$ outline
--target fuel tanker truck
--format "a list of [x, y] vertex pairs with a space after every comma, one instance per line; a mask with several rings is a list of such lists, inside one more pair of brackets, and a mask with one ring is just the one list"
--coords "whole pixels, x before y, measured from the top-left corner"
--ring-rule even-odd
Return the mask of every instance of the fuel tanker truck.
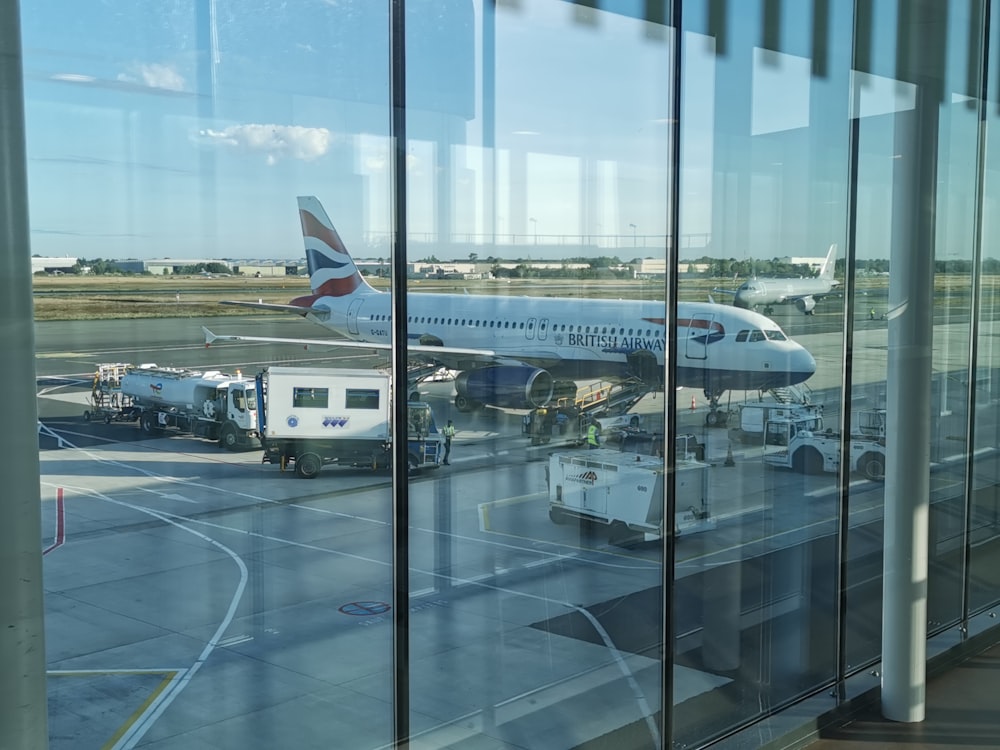
[[138, 421], [140, 429], [147, 434], [174, 431], [218, 441], [225, 449], [234, 450], [258, 446], [258, 411], [255, 381], [217, 371], [201, 371], [179, 368], [160, 367], [154, 364], [144, 364], [129, 369], [120, 379], [121, 393], [131, 399], [131, 417]]

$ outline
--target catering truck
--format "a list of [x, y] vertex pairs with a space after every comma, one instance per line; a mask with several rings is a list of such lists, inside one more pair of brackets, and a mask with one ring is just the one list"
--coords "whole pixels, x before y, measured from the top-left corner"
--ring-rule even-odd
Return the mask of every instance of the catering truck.
[[[656, 540], [664, 535], [664, 466], [663, 459], [608, 449], [552, 453], [547, 470], [550, 519], [557, 524], [563, 524], [574, 518], [609, 527], [609, 536], [613, 543]], [[687, 534], [714, 528], [715, 522], [709, 511], [707, 492], [707, 464], [678, 454], [673, 479], [675, 483], [676, 511], [672, 523], [674, 535]]]
[[160, 367], [153, 363], [126, 367], [119, 380], [120, 395], [128, 401], [127, 417], [138, 422], [141, 430], [149, 435], [171, 430], [217, 441], [222, 447], [233, 450], [256, 445], [258, 434], [258, 413], [255, 382], [250, 379], [215, 371], [202, 371], [180, 368]]
[[[373, 370], [293, 367], [268, 367], [256, 376], [257, 400], [263, 405], [260, 431], [265, 463], [278, 464], [283, 470], [292, 465], [298, 477], [315, 478], [327, 464], [386, 468], [392, 463], [390, 376]], [[439, 467], [443, 452], [444, 439], [437, 429], [430, 405], [421, 402], [408, 401], [408, 461], [412, 468]]]

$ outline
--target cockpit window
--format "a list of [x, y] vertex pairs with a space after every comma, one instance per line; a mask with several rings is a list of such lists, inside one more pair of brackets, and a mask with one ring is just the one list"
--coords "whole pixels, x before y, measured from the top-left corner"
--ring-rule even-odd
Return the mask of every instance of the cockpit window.
[[749, 330], [740, 330], [736, 337], [736, 342], [745, 342], [747, 339], [749, 334]]
[[783, 332], [777, 329], [771, 329], [764, 332], [768, 339], [774, 341], [784, 341], [788, 339]]
[[750, 335], [750, 343], [764, 341], [765, 337], [763, 331], [754, 329]]

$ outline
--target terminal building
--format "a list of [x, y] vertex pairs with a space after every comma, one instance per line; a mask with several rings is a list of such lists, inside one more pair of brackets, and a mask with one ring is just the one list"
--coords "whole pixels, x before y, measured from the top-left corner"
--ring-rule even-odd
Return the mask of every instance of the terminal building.
[[[0, 2], [0, 223], [5, 306], [0, 387], [8, 395], [0, 559], [0, 748], [517, 748], [521, 750], [837, 748], [836, 738], [892, 747], [920, 738], [941, 748], [996, 746], [996, 658], [980, 660], [975, 683], [953, 679], [945, 712], [930, 710], [935, 677], [1000, 644], [1000, 285], [991, 270], [1000, 254], [1000, 5], [994, 0], [655, 0], [359, 0], [259, 5], [177, 0], [168, 4], [29, 3]], [[173, 285], [167, 305], [136, 285], [109, 295], [63, 293], [72, 320], [34, 322], [30, 274], [62, 259], [123, 257], [155, 275], [221, 256], [235, 275], [306, 276], [271, 298], [255, 292], [187, 307], [199, 284]], [[762, 314], [709, 299], [733, 277], [706, 279], [688, 258], [812, 258], [837, 244], [836, 288]], [[565, 237], [603, 261], [639, 259], [633, 273], [576, 284], [542, 278], [488, 279], [507, 236], [530, 263], [559, 263]], [[380, 450], [348, 463], [322, 452], [265, 454], [268, 439], [290, 441], [309, 415], [323, 441], [337, 439], [368, 414]], [[184, 419], [256, 421], [265, 445], [245, 448], [172, 429]], [[150, 361], [164, 368], [137, 399], [177, 398], [145, 420], [114, 390], [120, 374]], [[276, 366], [312, 372], [309, 385], [269, 394], [263, 373]], [[391, 372], [391, 391], [344, 386], [338, 370]], [[407, 452], [434, 430], [450, 458], [434, 467]], [[432, 297], [426, 275], [461, 277], [463, 289]], [[281, 419], [268, 420], [268, 403], [286, 397]], [[182, 387], [193, 371], [202, 391]]]

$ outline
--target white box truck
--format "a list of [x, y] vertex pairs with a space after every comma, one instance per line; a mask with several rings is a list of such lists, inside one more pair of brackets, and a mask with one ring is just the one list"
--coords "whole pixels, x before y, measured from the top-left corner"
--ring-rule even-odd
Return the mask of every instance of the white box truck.
[[756, 402], [739, 405], [739, 426], [730, 430], [730, 437], [736, 441], [762, 445], [787, 445], [787, 440], [800, 431], [819, 432], [823, 427], [823, 405], [770, 402]]
[[[256, 377], [258, 400], [262, 403], [261, 436], [265, 462], [278, 464], [282, 470], [293, 464], [297, 477], [316, 478], [324, 465], [331, 464], [384, 468], [390, 465], [392, 453], [391, 434], [391, 392], [389, 375], [370, 370], [293, 367], [269, 367]], [[443, 452], [444, 439], [437, 429], [430, 406], [425, 403], [410, 401], [408, 405], [408, 454], [410, 466], [416, 468], [439, 466]]]

